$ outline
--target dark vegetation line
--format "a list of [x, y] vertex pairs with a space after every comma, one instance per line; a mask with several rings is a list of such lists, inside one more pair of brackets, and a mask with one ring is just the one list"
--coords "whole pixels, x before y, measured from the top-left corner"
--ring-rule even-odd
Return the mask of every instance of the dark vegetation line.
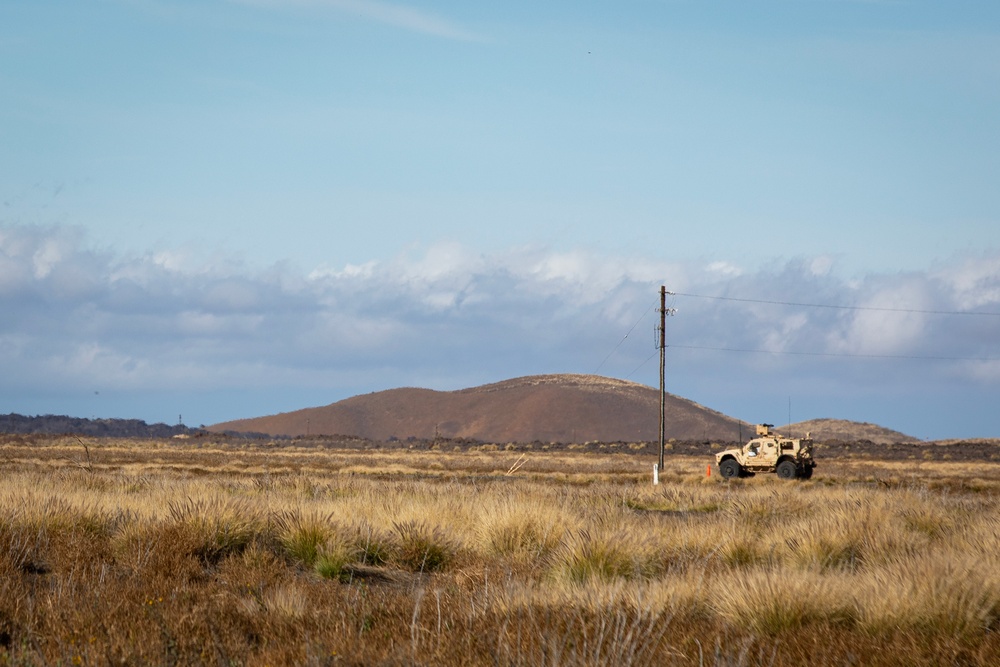
[[182, 424], [172, 426], [162, 423], [148, 424], [144, 421], [135, 419], [95, 419], [79, 418], [61, 415], [26, 416], [13, 413], [0, 416], [0, 433], [19, 434], [50, 434], [54, 435], [71, 434], [95, 437], [124, 438], [166, 438], [178, 435], [192, 435], [201, 431], [200, 429], [190, 428]]

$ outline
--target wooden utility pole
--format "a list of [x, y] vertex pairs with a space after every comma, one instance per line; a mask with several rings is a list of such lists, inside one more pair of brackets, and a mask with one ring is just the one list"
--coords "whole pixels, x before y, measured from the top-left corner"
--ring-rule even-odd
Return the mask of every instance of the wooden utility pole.
[[665, 333], [666, 311], [666, 287], [661, 285], [660, 295], [659, 353], [660, 357], [659, 369], [660, 408], [659, 417], [659, 450], [658, 471], [662, 473], [664, 464], [665, 442]]
[[673, 308], [667, 309], [666, 304], [666, 295], [671, 293], [666, 290], [665, 286], [661, 286], [660, 293], [660, 304], [659, 343], [660, 359], [659, 374], [660, 396], [659, 439], [659, 455], [657, 471], [657, 476], [662, 473], [664, 466], [665, 444], [665, 354], [665, 326], [667, 314], [672, 315], [676, 312]]

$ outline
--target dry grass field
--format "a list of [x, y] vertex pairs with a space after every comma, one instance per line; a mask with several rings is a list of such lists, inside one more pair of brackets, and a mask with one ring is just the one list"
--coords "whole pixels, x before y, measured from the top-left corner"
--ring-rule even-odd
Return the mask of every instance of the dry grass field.
[[1000, 652], [1000, 461], [857, 458], [825, 458], [809, 482], [785, 482], [768, 475], [728, 482], [705, 474], [710, 457], [670, 453], [660, 486], [651, 486], [652, 458], [620, 445], [592, 451], [445, 444], [429, 449], [391, 449], [205, 438], [182, 441], [131, 441], [0, 435], [0, 665], [208, 664], [213, 665], [990, 665]]

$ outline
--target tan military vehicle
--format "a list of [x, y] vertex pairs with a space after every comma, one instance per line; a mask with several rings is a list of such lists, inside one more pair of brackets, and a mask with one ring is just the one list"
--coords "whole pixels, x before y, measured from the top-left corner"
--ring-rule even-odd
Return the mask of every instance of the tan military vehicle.
[[776, 472], [781, 479], [810, 479], [816, 464], [812, 454], [812, 441], [808, 433], [805, 438], [791, 438], [772, 432], [773, 424], [758, 424], [756, 428], [756, 436], [740, 448], [729, 449], [715, 454], [720, 475], [725, 478], [752, 476], [755, 472]]

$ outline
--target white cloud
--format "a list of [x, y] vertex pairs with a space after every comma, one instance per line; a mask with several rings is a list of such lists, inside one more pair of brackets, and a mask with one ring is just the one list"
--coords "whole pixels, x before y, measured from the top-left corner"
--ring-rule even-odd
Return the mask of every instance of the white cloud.
[[36, 279], [43, 279], [49, 275], [54, 265], [58, 263], [62, 256], [59, 239], [50, 238], [45, 241], [40, 248], [37, 249], [32, 258], [34, 271], [33, 272]]
[[855, 304], [860, 308], [873, 309], [882, 308], [887, 310], [854, 310], [843, 328], [833, 331], [831, 335], [832, 349], [837, 352], [876, 355], [908, 354], [918, 348], [918, 343], [926, 334], [927, 315], [920, 312], [901, 312], [902, 308], [920, 311], [930, 309], [926, 287], [918, 279], [911, 279], [885, 287]]
[[715, 261], [708, 264], [707, 268], [708, 272], [718, 274], [723, 277], [732, 277], [741, 275], [742, 271], [739, 267], [729, 262], [719, 261]]
[[317, 281], [325, 279], [358, 278], [370, 278], [378, 265], [378, 262], [373, 260], [360, 264], [347, 264], [341, 269], [335, 269], [328, 267], [321, 267], [314, 270], [308, 274], [307, 279], [311, 281]]
[[813, 259], [812, 260], [809, 265], [810, 271], [814, 276], [824, 276], [829, 275], [834, 265], [834, 261], [832, 257], [828, 256], [820, 256]]
[[974, 310], [982, 306], [1000, 302], [1000, 255], [983, 255], [982, 256], [966, 257], [954, 264], [940, 268], [931, 274], [932, 278], [945, 286], [950, 294], [948, 296], [957, 308], [964, 310]]
[[[915, 377], [930, 386], [967, 382], [995, 391], [1000, 381], [1000, 317], [794, 306], [789, 303], [920, 310], [1000, 312], [1000, 255], [961, 257], [923, 273], [866, 276], [856, 281], [842, 281], [833, 270], [817, 271], [814, 258], [754, 272], [716, 263], [671, 263], [660, 260], [521, 247], [483, 256], [451, 242], [412, 250], [393, 259], [304, 272], [283, 264], [255, 270], [234, 260], [193, 261], [191, 253], [171, 251], [125, 258], [91, 251], [80, 233], [58, 227], [0, 226], [0, 398], [17, 396], [27, 389], [39, 392], [79, 391], [94, 387], [134, 392], [237, 391], [247, 387], [324, 387], [331, 392], [407, 385], [455, 388], [529, 373], [593, 371], [655, 383], [653, 336], [659, 285], [689, 295], [671, 298], [679, 313], [668, 323], [674, 378], [722, 386], [738, 377], [761, 380], [752, 392], [786, 391], [806, 378], [825, 391], [882, 388], [886, 394], [911, 389]], [[917, 358], [892, 360], [892, 373], [863, 355]], [[762, 350], [784, 354], [737, 353], [726, 350]]]
[[1000, 359], [995, 359], [987, 361], [964, 362], [965, 368], [963, 374], [987, 384], [995, 384], [1000, 383]]
[[96, 342], [88, 341], [70, 345], [68, 349], [58, 351], [42, 361], [41, 369], [47, 374], [60, 375], [70, 378], [88, 378], [104, 386], [115, 386], [126, 389], [145, 389], [149, 387], [148, 377], [151, 369], [147, 361], [135, 358], [112, 347]]
[[809, 323], [808, 315], [803, 312], [796, 312], [787, 316], [774, 320], [763, 335], [763, 349], [784, 352], [794, 345], [800, 333]]

